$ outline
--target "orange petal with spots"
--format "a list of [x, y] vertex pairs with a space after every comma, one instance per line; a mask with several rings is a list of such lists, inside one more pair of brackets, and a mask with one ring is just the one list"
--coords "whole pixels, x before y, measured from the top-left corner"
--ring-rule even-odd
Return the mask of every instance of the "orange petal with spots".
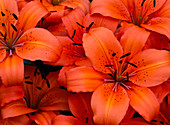
[[91, 12], [92, 14], [97, 13], [99, 13], [103, 15], [103, 16], [107, 16], [118, 19], [122, 20], [126, 20], [127, 21], [131, 19], [130, 16], [130, 15], [127, 8], [124, 3], [120, 0], [104, 0], [106, 1], [100, 0], [93, 0], [91, 4]]
[[88, 67], [84, 66], [83, 67], [79, 67], [72, 69], [67, 72], [66, 71], [67, 85], [67, 89], [68, 91], [79, 92], [89, 92], [93, 91], [100, 85], [104, 82], [105, 75], [102, 74], [102, 73], [95, 71], [92, 67]]
[[6, 15], [4, 16], [3, 17], [1, 13], [0, 16], [0, 24], [5, 23], [6, 25], [7, 22], [13, 24], [17, 23], [16, 22], [16, 19], [14, 18], [12, 14], [14, 14], [18, 17], [19, 14], [18, 9], [17, 3], [16, 0], [1, 0], [0, 3], [0, 12], [2, 12]]
[[4, 61], [0, 63], [0, 74], [2, 81], [2, 82], [5, 86], [20, 85], [21, 85], [24, 78], [24, 64], [23, 59], [19, 57], [15, 54], [14, 54], [11, 56], [8, 55]]
[[92, 93], [82, 93], [72, 94], [70, 93], [68, 97], [69, 106], [71, 111], [74, 116], [84, 122], [84, 123], [93, 124], [93, 113], [91, 107], [91, 97]]
[[120, 42], [123, 48], [124, 52], [124, 54], [129, 53], [130, 51], [131, 55], [127, 57], [129, 58], [131, 57], [142, 50], [150, 34], [150, 32], [146, 31], [146, 30], [136, 26], [133, 26], [131, 27], [127, 30], [125, 32], [121, 38]]
[[97, 88], [94, 92], [92, 96], [92, 100], [91, 104], [94, 115], [94, 123], [97, 124], [115, 124], [119, 124], [125, 115], [127, 110], [128, 110], [129, 103], [129, 99], [127, 94], [124, 88], [119, 85], [116, 91], [113, 90], [114, 84], [112, 83], [108, 83], [110, 84], [103, 84]]
[[132, 67], [134, 66], [129, 65], [129, 68], [133, 70], [133, 72], [130, 71], [129, 76], [130, 81], [134, 82], [133, 83], [138, 85], [141, 86], [149, 87], [161, 84], [169, 78], [170, 70], [170, 57], [169, 52], [164, 50], [148, 49], [149, 50], [145, 50], [136, 55], [135, 56], [130, 62], [136, 65], [137, 67], [138, 68]]
[[[90, 27], [92, 28], [101, 27], [105, 27], [109, 29], [114, 33], [117, 27], [118, 23], [119, 20], [111, 18], [112, 17], [106, 17], [99, 14], [92, 14], [94, 15], [87, 14], [84, 19], [83, 21], [83, 25], [86, 27], [89, 27], [92, 22], [94, 22], [94, 24]], [[87, 30], [88, 32], [88, 28], [86, 28]]]
[[[139, 0], [138, 0], [134, 2], [135, 6], [134, 4], [135, 8], [134, 12], [136, 13], [136, 18], [139, 17], [137, 18], [141, 17], [144, 18], [160, 9], [162, 7], [166, 0]], [[155, 1], [155, 3], [153, 2]]]
[[33, 61], [37, 60], [48, 61], [53, 61], [53, 62], [57, 61], [60, 55], [61, 51], [61, 47], [60, 43], [56, 37], [54, 36], [48, 31], [44, 29], [40, 28], [34, 28], [27, 30], [20, 38], [17, 42], [17, 43], [21, 43], [25, 44], [19, 47], [16, 47], [16, 51], [17, 55], [25, 59], [27, 59]]
[[156, 96], [158, 99], [159, 103], [161, 103], [166, 96], [170, 93], [170, 80], [168, 81], [167, 79], [167, 81], [157, 86], [155, 86], [150, 88]]
[[53, 120], [52, 125], [86, 125], [88, 124], [84, 123], [76, 118], [72, 116], [61, 115], [57, 115]]
[[150, 20], [145, 24], [141, 24], [141, 26], [147, 29], [152, 31], [157, 32], [166, 36], [170, 39], [170, 30], [169, 32], [170, 26], [170, 18], [162, 17], [158, 17], [154, 18]]
[[88, 13], [89, 11], [89, 7], [90, 3], [89, 0], [66, 0], [61, 3], [59, 4], [70, 8], [71, 8], [75, 9], [80, 7], [85, 13]]
[[67, 111], [69, 110], [68, 103], [68, 95], [67, 91], [59, 88], [53, 88], [46, 92], [45, 94], [41, 99], [40, 103], [39, 103], [38, 107], [40, 107], [39, 109], [46, 111], [54, 110]]
[[24, 96], [24, 94], [23, 89], [19, 86], [15, 86], [7, 87], [1, 86], [0, 89], [0, 106], [4, 106], [6, 102], [7, 103], [8, 103], [15, 100], [20, 99]]
[[5, 59], [6, 55], [6, 49], [0, 49], [0, 63]]
[[34, 114], [30, 114], [29, 117], [38, 124], [41, 125], [52, 125], [52, 121], [56, 116], [57, 115], [53, 112], [38, 112]]
[[[119, 42], [113, 34], [114, 33], [110, 30], [103, 27], [98, 27], [100, 28], [94, 28], [89, 31], [89, 33], [85, 33], [83, 36], [83, 44], [85, 51], [86, 56], [89, 58], [92, 63], [92, 64], [96, 70], [107, 73], [112, 73], [111, 69], [110, 67], [106, 67], [106, 65], [113, 65], [113, 67], [117, 69], [117, 60], [119, 59], [123, 52], [122, 48]], [[113, 53], [117, 54], [114, 56], [112, 56]]]
[[153, 92], [149, 89], [145, 87], [140, 87], [133, 85], [131, 85], [131, 89], [128, 89], [127, 92], [130, 99], [130, 104], [139, 114], [143, 116], [144, 119], [150, 122], [159, 112], [160, 105], [156, 97]]
[[14, 117], [30, 113], [37, 111], [36, 109], [32, 109], [27, 107], [25, 103], [21, 100], [17, 100], [19, 101], [14, 101], [5, 105], [5, 106], [1, 108], [1, 114], [3, 119], [11, 117]]
[[20, 14], [17, 24], [17, 28], [22, 30], [23, 32], [27, 30], [36, 26], [37, 24], [41, 19], [43, 17], [48, 14], [48, 13], [47, 9], [39, 2], [37, 1], [34, 1], [30, 2], [24, 6], [22, 10], [21, 9]]
[[64, 24], [69, 35], [71, 39], [77, 43], [82, 43], [83, 28], [77, 24], [77, 22], [82, 25], [83, 23], [83, 19], [85, 16], [85, 14], [82, 9], [78, 8], [74, 10], [67, 15], [62, 18], [63, 24]]
[[63, 50], [59, 59], [56, 63], [52, 64], [55, 65], [59, 65], [63, 66], [64, 64], [64, 66], [68, 65], [72, 65], [78, 60], [81, 58], [85, 57], [84, 49], [83, 48], [81, 44], [81, 46], [79, 45], [73, 45], [74, 42], [68, 37], [57, 37], [61, 43], [63, 47]]

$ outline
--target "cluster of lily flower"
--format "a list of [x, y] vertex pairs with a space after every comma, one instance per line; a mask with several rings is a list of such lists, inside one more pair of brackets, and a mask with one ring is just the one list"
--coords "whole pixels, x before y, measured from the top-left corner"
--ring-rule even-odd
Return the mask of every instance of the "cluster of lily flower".
[[116, 124], [127, 125], [140, 124], [144, 125], [153, 124], [170, 124], [170, 94], [170, 51], [170, 0], [94, 0], [91, 2], [87, 0], [0, 0], [0, 99], [0, 125], [32, 125], [36, 124], [45, 125], [91, 125], [96, 124], [109, 125]]

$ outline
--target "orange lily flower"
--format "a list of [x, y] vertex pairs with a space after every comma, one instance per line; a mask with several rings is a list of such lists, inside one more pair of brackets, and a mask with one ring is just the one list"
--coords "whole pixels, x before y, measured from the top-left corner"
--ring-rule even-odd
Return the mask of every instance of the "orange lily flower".
[[2, 24], [0, 27], [0, 76], [4, 85], [8, 86], [15, 85], [21, 85], [24, 78], [24, 66], [23, 59], [27, 59], [33, 61], [37, 60], [50, 61], [55, 61], [58, 59], [61, 52], [61, 49], [59, 41], [49, 32], [47, 30], [39, 28], [34, 28], [38, 22], [41, 18], [48, 14], [48, 11], [38, 2], [31, 2], [26, 5], [19, 14], [16, 1], [14, 0], [10, 0], [8, 1], [4, 0], [0, 0], [0, 23]]
[[[147, 39], [147, 36], [141, 40], [139, 35], [143, 35], [144, 30], [136, 26], [133, 26], [132, 29], [127, 30], [119, 42], [115, 37], [111, 31], [103, 27], [95, 28], [91, 29], [89, 33], [85, 33], [83, 37], [83, 44], [85, 51], [86, 55], [90, 60], [94, 68], [85, 66], [75, 68], [70, 70], [66, 73], [67, 79], [67, 87], [68, 91], [79, 92], [85, 92], [94, 91], [92, 97], [91, 103], [92, 109], [94, 113], [94, 122], [97, 124], [118, 124], [122, 120], [125, 115], [128, 108], [129, 104], [141, 115], [148, 121], [152, 121], [150, 120], [157, 115], [159, 111], [159, 103], [156, 97], [153, 93], [148, 87], [158, 85], [165, 81], [169, 78], [170, 70], [169, 52], [162, 50], [149, 49], [144, 51], [141, 51]], [[137, 36], [131, 35], [129, 38], [129, 34], [134, 34], [135, 32], [139, 32]], [[145, 34], [149, 36], [149, 33]]]
[[[12, 117], [16, 117], [22, 115], [29, 114], [31, 119], [33, 120], [38, 119], [44, 120], [42, 116], [44, 114], [41, 112], [46, 112], [44, 113], [48, 115], [48, 112], [59, 111], [69, 111], [67, 95], [68, 95], [66, 90], [62, 89], [60, 89], [58, 84], [57, 83], [57, 78], [56, 80], [58, 73], [56, 72], [51, 72], [47, 77], [43, 78], [42, 77], [39, 71], [34, 67], [30, 66], [26, 66], [25, 69], [25, 81], [23, 85], [25, 95], [23, 99], [18, 100], [8, 103], [4, 106], [1, 109], [1, 114], [3, 119], [11, 118]], [[47, 121], [51, 121], [50, 117]], [[35, 112], [35, 116], [34, 114]]]
[[99, 13], [103, 15], [122, 20], [123, 22], [125, 21], [132, 24], [137, 25], [148, 30], [153, 31], [158, 33], [163, 34], [169, 38], [170, 38], [170, 30], [169, 32], [170, 26], [170, 12], [169, 14], [170, 6], [170, 0], [158, 0], [160, 1], [154, 0], [137, 0], [139, 1], [133, 0], [104, 0], [106, 1], [100, 0], [93, 0], [91, 4], [91, 12], [92, 14], [97, 13]]

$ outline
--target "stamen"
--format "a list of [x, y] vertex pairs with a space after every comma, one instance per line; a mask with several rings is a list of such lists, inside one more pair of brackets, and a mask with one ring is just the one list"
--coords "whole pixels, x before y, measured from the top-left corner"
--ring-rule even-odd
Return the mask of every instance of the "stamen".
[[82, 45], [82, 44], [77, 43], [73, 43], [73, 45], [83, 46]]
[[74, 38], [76, 31], [75, 29], [71, 38], [72, 40]]
[[31, 76], [27, 76], [26, 78], [25, 76], [25, 79], [29, 79], [30, 77]]
[[131, 87], [121, 82], [121, 86], [122, 84], [126, 89], [130, 89]]
[[113, 75], [109, 73], [107, 74], [112, 77], [113, 77]]
[[51, 11], [49, 12], [58, 12], [55, 10]]
[[1, 11], [1, 15], [4, 16], [6, 15]]
[[113, 88], [113, 91], [116, 92], [118, 85], [119, 82], [116, 82]]
[[45, 79], [47, 84], [48, 88], [50, 88], [50, 85], [48, 79]]
[[10, 56], [12, 56], [12, 49], [10, 49], [9, 52], [10, 52]]
[[41, 87], [35, 87], [40, 90], [41, 90]]
[[169, 49], [163, 48], [163, 50], [170, 51]]
[[129, 81], [129, 77], [128, 72], [126, 73], [127, 81]]
[[144, 3], [146, 0], [143, 0], [141, 6], [142, 7]]
[[134, 64], [129, 62], [128, 62], [127, 63], [136, 68], [138, 67]]
[[34, 72], [34, 76], [36, 76], [37, 71], [37, 67]]
[[94, 23], [93, 21], [87, 28], [90, 29]]
[[27, 81], [24, 82], [27, 84], [33, 84], [33, 82]]
[[104, 79], [104, 82], [115, 82], [115, 80], [113, 79]]
[[115, 80], [116, 79], [117, 71], [117, 69], [115, 69], [114, 76]]
[[4, 39], [5, 40], [6, 40], [7, 34], [5, 32]]
[[130, 55], [132, 53], [129, 53], [125, 54], [119, 58], [121, 59], [125, 57]]
[[14, 13], [12, 14], [15, 19], [18, 20], [18, 18]]
[[112, 56], [114, 57], [116, 54], [117, 53], [113, 53]]
[[156, 0], [153, 0], [153, 4], [155, 8], [156, 5]]
[[113, 65], [105, 65], [105, 67], [111, 67], [115, 65]]
[[76, 22], [80, 27], [85, 28], [84, 26], [77, 22]]
[[16, 27], [12, 24], [11, 23], [12, 28], [17, 32], [18, 31]]

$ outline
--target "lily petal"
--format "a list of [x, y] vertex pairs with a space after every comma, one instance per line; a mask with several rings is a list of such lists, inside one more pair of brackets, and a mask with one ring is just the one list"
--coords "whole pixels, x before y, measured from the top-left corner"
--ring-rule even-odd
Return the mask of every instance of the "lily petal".
[[89, 92], [93, 91], [100, 85], [105, 81], [103, 79], [106, 77], [101, 73], [96, 71], [91, 67], [84, 66], [82, 67], [77, 67], [73, 69], [69, 70], [71, 71], [66, 72], [67, 82], [67, 89], [68, 91], [79, 92]]
[[170, 18], [162, 17], [158, 17], [154, 18], [150, 20], [145, 24], [141, 24], [141, 26], [147, 29], [152, 31], [157, 32], [166, 36], [170, 39], [170, 29], [169, 31], [170, 27]]
[[25, 103], [21, 100], [17, 100], [19, 101], [14, 101], [5, 105], [5, 106], [1, 108], [1, 114], [3, 119], [11, 117], [13, 117], [26, 114], [37, 111], [36, 109], [32, 109], [27, 107]]
[[5, 103], [8, 103], [15, 100], [20, 99], [24, 96], [24, 94], [23, 89], [19, 86], [15, 86], [7, 87], [1, 86], [0, 89], [0, 105], [1, 107], [5, 105]]
[[113, 85], [115, 85], [111, 83], [109, 84], [104, 84], [98, 87], [94, 92], [92, 96], [92, 101], [91, 103], [92, 109], [94, 113], [94, 120], [95, 124], [119, 124], [121, 120], [122, 120], [125, 115], [129, 105], [129, 99], [127, 94], [124, 88], [119, 85], [115, 93], [113, 90]]
[[28, 116], [38, 124], [41, 125], [52, 125], [52, 121], [56, 116], [57, 115], [53, 112], [38, 112], [34, 114], [31, 114]]
[[5, 59], [6, 55], [6, 49], [0, 49], [0, 63]]
[[[109, 67], [106, 67], [106, 65], [113, 65], [117, 70], [117, 66], [116, 62], [122, 55], [123, 51], [121, 46], [119, 42], [113, 34], [114, 33], [110, 30], [103, 27], [98, 27], [100, 28], [94, 28], [89, 31], [89, 33], [85, 33], [83, 36], [83, 44], [85, 51], [86, 56], [89, 58], [92, 63], [92, 64], [96, 70], [106, 73], [111, 73], [111, 71]], [[113, 53], [117, 55], [112, 56]]]
[[130, 77], [129, 78], [133, 83], [138, 85], [141, 86], [149, 87], [161, 84], [169, 78], [170, 70], [170, 57], [169, 52], [164, 50], [148, 49], [149, 50], [145, 50], [136, 55], [135, 56], [130, 62], [136, 65], [137, 67], [137, 68], [130, 66], [129, 67], [135, 71], [131, 73], [129, 73]]
[[121, 38], [120, 42], [123, 48], [125, 54], [130, 52], [131, 54], [131, 55], [127, 57], [129, 58], [131, 57], [142, 50], [150, 34], [150, 32], [149, 32], [144, 29], [140, 28], [136, 26], [133, 26], [131, 27], [127, 30], [126, 30], [124, 34]]
[[55, 36], [54, 36], [48, 31], [44, 29], [40, 28], [34, 28], [27, 30], [20, 38], [17, 42], [18, 44], [21, 43], [25, 44], [19, 47], [16, 47], [16, 51], [17, 55], [18, 55], [23, 58], [26, 59], [33, 61], [37, 60], [48, 61], [53, 61], [53, 62], [57, 61], [60, 55], [61, 51], [61, 47], [60, 43], [56, 38]]
[[86, 125], [88, 124], [84, 123], [81, 121], [72, 116], [61, 115], [57, 115], [53, 120], [52, 125]]
[[21, 85], [24, 78], [24, 66], [23, 59], [19, 57], [15, 54], [14, 54], [11, 56], [8, 55], [4, 61], [0, 63], [0, 74], [2, 81], [5, 86], [10, 86], [15, 85], [13, 86], [17, 85]]
[[127, 8], [121, 0], [104, 0], [106, 1], [100, 0], [93, 0], [91, 4], [91, 14], [98, 13], [102, 14], [104, 16], [110, 16], [110, 17], [118, 19], [123, 20], [129, 21], [131, 19], [130, 16], [129, 12], [128, 12]]
[[69, 94], [68, 99], [70, 109], [74, 116], [84, 122], [84, 123], [93, 124], [93, 113], [91, 107], [91, 97], [92, 93], [79, 93], [75, 94]]
[[24, 6], [25, 7], [21, 10], [19, 18], [17, 24], [17, 28], [22, 30], [23, 32], [36, 26], [38, 22], [39, 22], [41, 18], [48, 14], [48, 13], [47, 9], [43, 6], [42, 5], [40, 2], [36, 1], [32, 1], [30, 2]]
[[159, 112], [160, 105], [156, 97], [151, 90], [145, 87], [140, 87], [133, 85], [131, 85], [131, 89], [128, 89], [127, 92], [130, 99], [130, 104], [139, 114], [143, 116], [144, 119], [150, 122]]

